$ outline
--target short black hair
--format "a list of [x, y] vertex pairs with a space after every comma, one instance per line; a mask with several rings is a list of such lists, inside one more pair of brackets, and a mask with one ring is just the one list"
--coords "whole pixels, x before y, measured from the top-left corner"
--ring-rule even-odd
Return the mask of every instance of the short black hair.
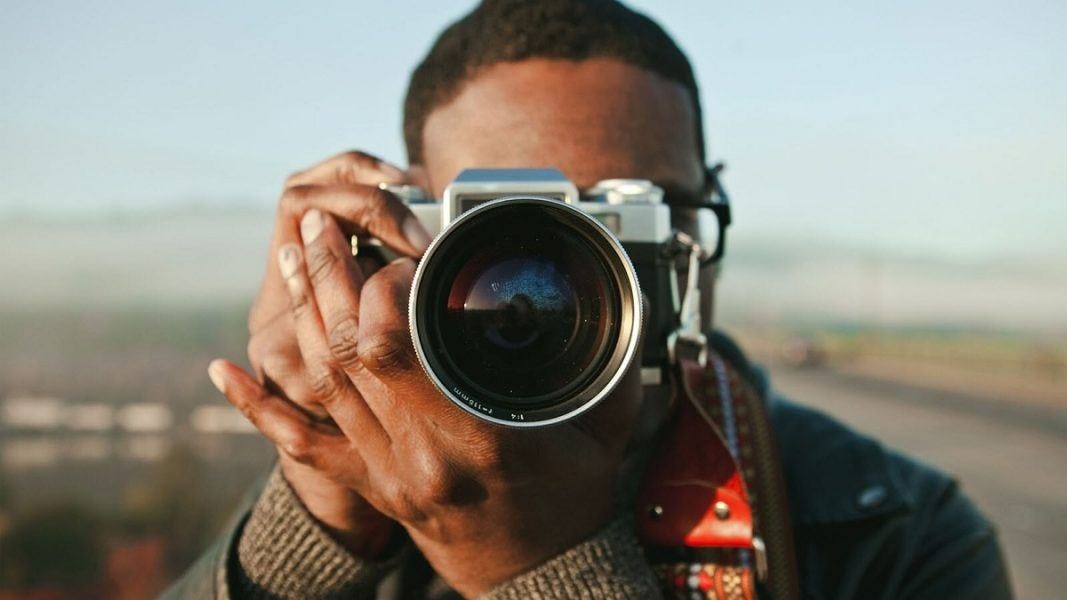
[[466, 81], [481, 68], [500, 63], [535, 58], [581, 60], [597, 57], [608, 57], [648, 70], [685, 87], [691, 96], [695, 113], [697, 149], [702, 161], [705, 157], [701, 105], [696, 81], [688, 59], [674, 41], [655, 21], [614, 0], [484, 0], [470, 12], [443, 31], [411, 76], [404, 105], [404, 135], [409, 162], [414, 164], [423, 162], [423, 128], [430, 113], [437, 107], [453, 99]]

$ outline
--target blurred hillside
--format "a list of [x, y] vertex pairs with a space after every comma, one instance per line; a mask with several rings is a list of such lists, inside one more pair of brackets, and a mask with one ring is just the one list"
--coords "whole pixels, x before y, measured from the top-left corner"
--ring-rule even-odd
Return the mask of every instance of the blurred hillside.
[[[1067, 256], [1034, 255], [935, 257], [910, 252], [877, 250], [820, 239], [780, 238], [748, 238], [740, 228], [732, 233], [718, 296], [718, 318], [723, 325], [752, 326], [842, 326], [1016, 333], [1052, 341], [1067, 337]], [[251, 298], [262, 275], [273, 215], [272, 211], [244, 207], [221, 211], [192, 206], [164, 211], [128, 212], [74, 219], [8, 215], [0, 218], [0, 250], [7, 259], [0, 264], [0, 278], [8, 283], [0, 301], [3, 309], [58, 308], [73, 311], [116, 308], [210, 308], [241, 305]]]
[[[0, 223], [0, 281], [5, 281], [0, 307], [0, 598], [9, 590], [44, 590], [58, 597], [149, 597], [186, 566], [217, 532], [243, 492], [269, 468], [273, 452], [210, 386], [204, 368], [217, 355], [243, 360], [246, 341], [245, 313], [262, 273], [272, 218], [266, 211], [244, 209], [207, 213], [191, 209], [63, 221], [10, 217]], [[1064, 407], [1067, 399], [1067, 278], [1060, 257], [952, 261], [881, 253], [800, 240], [752, 240], [734, 236], [720, 281], [717, 324], [734, 334], [753, 356], [777, 369], [818, 368], [872, 382], [904, 382], [976, 402], [1007, 402]]]
[[208, 360], [217, 355], [241, 357], [245, 343], [243, 309], [220, 307], [215, 311], [126, 310], [0, 309], [0, 593], [0, 598], [12, 598], [5, 591], [31, 590], [44, 598], [114, 597], [149, 598], [194, 560], [233, 512], [237, 501], [272, 462], [272, 450], [214, 390], [203, 374]]
[[[0, 223], [0, 280], [8, 282], [0, 299], [5, 358], [0, 386], [5, 393], [42, 394], [55, 365], [64, 365], [62, 396], [90, 386], [113, 401], [155, 394], [176, 405], [208, 392], [202, 370], [215, 347], [238, 359], [243, 355], [243, 315], [262, 275], [272, 220], [271, 211], [246, 207], [210, 211], [194, 205], [165, 211], [126, 212], [85, 218], [5, 217]], [[1050, 402], [1064, 399], [1063, 367], [1067, 341], [1067, 256], [935, 257], [854, 247], [825, 240], [745, 238], [743, 231], [732, 236], [717, 292], [717, 325], [743, 338], [749, 350], [764, 361], [778, 361], [788, 344], [798, 339], [817, 345], [826, 358], [839, 367], [876, 377], [918, 380], [933, 386]], [[142, 385], [150, 374], [165, 372], [176, 378], [164, 395]], [[175, 355], [191, 351], [185, 363]]]

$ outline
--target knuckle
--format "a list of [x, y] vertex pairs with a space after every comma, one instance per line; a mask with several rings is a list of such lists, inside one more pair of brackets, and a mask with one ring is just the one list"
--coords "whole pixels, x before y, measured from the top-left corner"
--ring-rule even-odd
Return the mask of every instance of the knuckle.
[[285, 342], [287, 336], [281, 328], [277, 327], [263, 328], [249, 336], [246, 349], [250, 358], [254, 356], [261, 359], [268, 354], [282, 352], [289, 347]]
[[306, 261], [309, 279], [315, 284], [319, 284], [326, 280], [332, 273], [332, 268], [339, 263], [339, 258], [329, 247], [322, 244], [314, 244], [306, 248]]
[[353, 315], [349, 314], [333, 325], [327, 333], [327, 341], [331, 354], [340, 365], [346, 368], [359, 363], [359, 332], [357, 318]]
[[358, 150], [351, 149], [340, 154], [338, 158], [340, 158], [343, 164], [347, 165], [360, 167], [363, 166], [370, 166], [376, 163], [378, 160], [365, 152]]
[[432, 505], [444, 505], [451, 504], [455, 497], [459, 482], [453, 469], [446, 463], [442, 461], [426, 461], [421, 478], [420, 494], [423, 502]]
[[391, 331], [360, 339], [357, 348], [359, 361], [369, 370], [380, 373], [388, 373], [405, 370], [411, 367], [413, 350], [410, 340], [404, 333], [397, 331]]
[[302, 429], [288, 429], [284, 435], [283, 439], [279, 440], [281, 448], [288, 456], [299, 462], [306, 464], [312, 464], [314, 461], [314, 446], [310, 435]]
[[416, 505], [422, 507], [445, 506], [461, 506], [473, 504], [485, 499], [486, 490], [467, 465], [462, 469], [455, 464], [443, 459], [438, 458], [423, 461], [418, 489], [414, 498]]
[[289, 280], [287, 284], [290, 292], [290, 309], [293, 315], [297, 318], [304, 316], [310, 308], [311, 298], [309, 291], [303, 280], [294, 277]]
[[283, 212], [294, 213], [298, 212], [302, 207], [306, 205], [309, 198], [313, 193], [317, 186], [306, 184], [300, 184], [287, 187], [282, 196], [281, 201], [281, 208]]
[[318, 398], [327, 402], [338, 395], [344, 388], [344, 383], [338, 373], [333, 368], [325, 368], [311, 381], [310, 388], [313, 394]]
[[368, 187], [366, 193], [364, 201], [365, 205], [362, 215], [362, 221], [361, 225], [366, 228], [372, 223], [377, 224], [393, 218], [390, 209], [392, 198], [388, 191], [375, 187]]
[[416, 269], [416, 263], [410, 257], [400, 257], [387, 264], [379, 270], [379, 278], [369, 278], [365, 284], [365, 289], [370, 289], [365, 293], [395, 302], [403, 302], [407, 299], [413, 280], [413, 276]]
[[339, 156], [340, 161], [336, 168], [336, 176], [339, 181], [351, 184], [376, 184], [375, 178], [370, 174], [373, 167], [377, 161], [369, 155], [360, 151], [350, 150]]
[[413, 523], [421, 522], [426, 519], [426, 515], [418, 500], [411, 496], [399, 481], [390, 481], [385, 487], [381, 495], [393, 517], [400, 522]]
[[256, 352], [256, 356], [267, 373], [282, 376], [287, 376], [295, 372], [299, 372], [302, 361], [299, 348], [293, 340], [291, 347], [288, 342], [283, 346], [281, 340], [273, 342], [260, 344]]

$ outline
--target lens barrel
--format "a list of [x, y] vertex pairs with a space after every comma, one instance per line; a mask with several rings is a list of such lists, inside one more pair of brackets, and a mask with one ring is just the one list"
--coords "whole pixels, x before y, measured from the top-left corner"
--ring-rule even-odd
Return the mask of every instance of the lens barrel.
[[416, 270], [410, 301], [411, 330], [415, 347], [426, 372], [446, 397], [476, 416], [498, 423], [516, 426], [546, 425], [568, 419], [590, 408], [612, 391], [636, 355], [641, 323], [640, 290], [634, 270], [620, 243], [600, 222], [573, 206], [549, 198], [513, 197], [486, 202], [458, 217], [430, 246]]

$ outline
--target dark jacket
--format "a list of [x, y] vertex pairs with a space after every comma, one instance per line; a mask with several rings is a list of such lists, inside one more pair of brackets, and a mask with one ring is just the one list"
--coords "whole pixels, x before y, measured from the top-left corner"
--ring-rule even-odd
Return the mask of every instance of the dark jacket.
[[[934, 469], [890, 450], [821, 413], [786, 400], [772, 392], [763, 370], [750, 364], [733, 342], [721, 335], [714, 338], [715, 349], [745, 375], [766, 400], [782, 460], [792, 518], [801, 591], [805, 598], [1011, 598], [1008, 573], [992, 526], [961, 492], [953, 479]], [[169, 592], [173, 597], [204, 598], [241, 597], [232, 582], [247, 578], [235, 556], [241, 528], [238, 523]], [[572, 564], [586, 555], [620, 562], [605, 571], [624, 573], [631, 571], [634, 552], [622, 552], [617, 536], [596, 540], [600, 547], [571, 554], [561, 564]], [[570, 585], [563, 598], [580, 591], [592, 596], [628, 597], [627, 590], [648, 589], [617, 579], [583, 591]], [[521, 597], [530, 590], [563, 589], [550, 581], [536, 582], [537, 577], [559, 577], [560, 570], [539, 568], [525, 583], [500, 596]], [[378, 586], [379, 595], [397, 587]]]
[[764, 369], [750, 363], [733, 341], [721, 334], [712, 338], [715, 349], [746, 375], [767, 402], [785, 473], [802, 595], [809, 598], [1005, 598], [1012, 597], [1007, 569], [992, 525], [961, 492], [955, 480], [932, 467], [887, 448], [822, 413], [787, 400], [773, 392]]

